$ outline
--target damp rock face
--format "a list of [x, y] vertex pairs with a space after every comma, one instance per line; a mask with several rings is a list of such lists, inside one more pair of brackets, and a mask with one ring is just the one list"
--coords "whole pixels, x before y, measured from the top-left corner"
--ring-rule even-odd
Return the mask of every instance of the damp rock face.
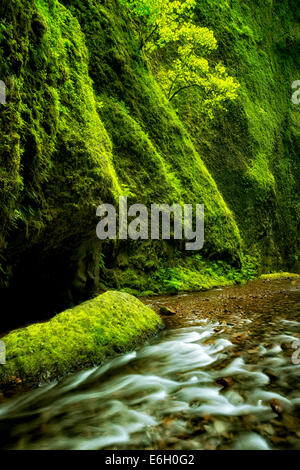
[[130, 294], [113, 291], [109, 291], [93, 299], [60, 313], [47, 322], [35, 324], [14, 331], [2, 338], [6, 351], [6, 363], [0, 366], [0, 388], [16, 383], [36, 384], [42, 381], [54, 379], [60, 376], [85, 367], [100, 364], [105, 357], [131, 349], [151, 334], [155, 333], [162, 325], [160, 317], [152, 310]]
[[[300, 271], [300, 262], [296, 254], [299, 244], [299, 177], [300, 130], [299, 107], [292, 102], [293, 84], [299, 77], [298, 52], [300, 32], [298, 9], [288, 0], [277, 2], [235, 2], [231, 5], [224, 0], [197, 1], [195, 25], [212, 29], [219, 44], [218, 57], [240, 84], [239, 96], [211, 119], [203, 106], [203, 92], [193, 87], [169, 102], [161, 86], [161, 80], [174, 57], [168, 53], [152, 54], [140, 50], [139, 25], [130, 19], [128, 9], [118, 0], [89, 1], [73, 0], [0, 0], [0, 299], [10, 304], [10, 314], [1, 316], [2, 331], [42, 319], [91, 297], [99, 289], [126, 289], [135, 294], [191, 291], [225, 285], [278, 269]], [[96, 208], [103, 203], [118, 205], [119, 198], [127, 192], [131, 204], [143, 204], [179, 202], [205, 204], [205, 243], [200, 257], [187, 256], [179, 241], [155, 240], [114, 244], [109, 240], [99, 241], [96, 236]]]

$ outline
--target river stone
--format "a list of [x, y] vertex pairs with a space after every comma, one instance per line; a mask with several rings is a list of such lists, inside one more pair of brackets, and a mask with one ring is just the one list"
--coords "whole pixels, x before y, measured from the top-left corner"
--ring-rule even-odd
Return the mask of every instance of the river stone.
[[160, 314], [165, 315], [176, 315], [176, 311], [174, 311], [174, 310], [164, 306], [161, 306], [160, 309]]
[[6, 351], [6, 364], [0, 366], [0, 389], [16, 383], [31, 384], [37, 384], [42, 381], [51, 380], [76, 370], [101, 363], [105, 357], [129, 350], [155, 332], [162, 326], [162, 321], [156, 313], [136, 298], [128, 294], [114, 291], [110, 291], [55, 316], [48, 322], [35, 324], [14, 331], [0, 339], [5, 343]]

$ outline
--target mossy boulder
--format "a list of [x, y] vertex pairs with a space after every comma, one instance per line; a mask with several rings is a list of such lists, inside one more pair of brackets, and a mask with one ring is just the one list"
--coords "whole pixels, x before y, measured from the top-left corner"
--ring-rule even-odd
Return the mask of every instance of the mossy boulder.
[[267, 280], [281, 279], [285, 279], [300, 280], [300, 275], [296, 273], [280, 272], [276, 273], [274, 273], [264, 274], [260, 276], [260, 279]]
[[89, 366], [100, 364], [105, 357], [131, 349], [137, 344], [158, 330], [162, 325], [161, 319], [155, 312], [131, 295], [114, 291], [110, 291], [57, 315], [47, 322], [35, 324], [13, 331], [2, 339], [6, 346], [6, 365], [0, 365], [0, 388], [15, 383], [36, 384], [42, 381], [54, 379], [70, 372]]

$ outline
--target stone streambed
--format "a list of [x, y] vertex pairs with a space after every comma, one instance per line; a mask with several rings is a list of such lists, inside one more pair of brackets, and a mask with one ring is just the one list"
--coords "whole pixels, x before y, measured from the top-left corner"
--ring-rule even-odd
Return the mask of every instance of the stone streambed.
[[300, 366], [297, 362], [295, 343], [300, 337], [300, 284], [296, 279], [255, 281], [247, 285], [214, 290], [207, 292], [143, 299], [145, 303], [158, 311], [164, 306], [177, 314], [163, 317], [167, 328], [141, 348], [108, 361], [102, 366], [88, 369], [42, 387], [5, 400], [0, 405], [0, 447], [6, 449], [210, 449], [300, 449]]

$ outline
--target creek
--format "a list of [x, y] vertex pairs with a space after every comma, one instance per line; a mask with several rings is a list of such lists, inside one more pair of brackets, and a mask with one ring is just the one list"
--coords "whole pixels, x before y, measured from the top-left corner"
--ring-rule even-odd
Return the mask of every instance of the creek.
[[300, 281], [288, 279], [269, 281], [254, 281], [248, 284], [203, 292], [142, 299], [158, 311], [163, 305], [177, 314], [164, 317], [166, 328], [157, 336], [139, 349], [107, 361], [104, 365], [76, 373], [61, 380], [4, 400], [0, 406], [0, 448], [5, 449], [183, 449], [300, 449], [300, 367], [294, 343], [300, 338]]

